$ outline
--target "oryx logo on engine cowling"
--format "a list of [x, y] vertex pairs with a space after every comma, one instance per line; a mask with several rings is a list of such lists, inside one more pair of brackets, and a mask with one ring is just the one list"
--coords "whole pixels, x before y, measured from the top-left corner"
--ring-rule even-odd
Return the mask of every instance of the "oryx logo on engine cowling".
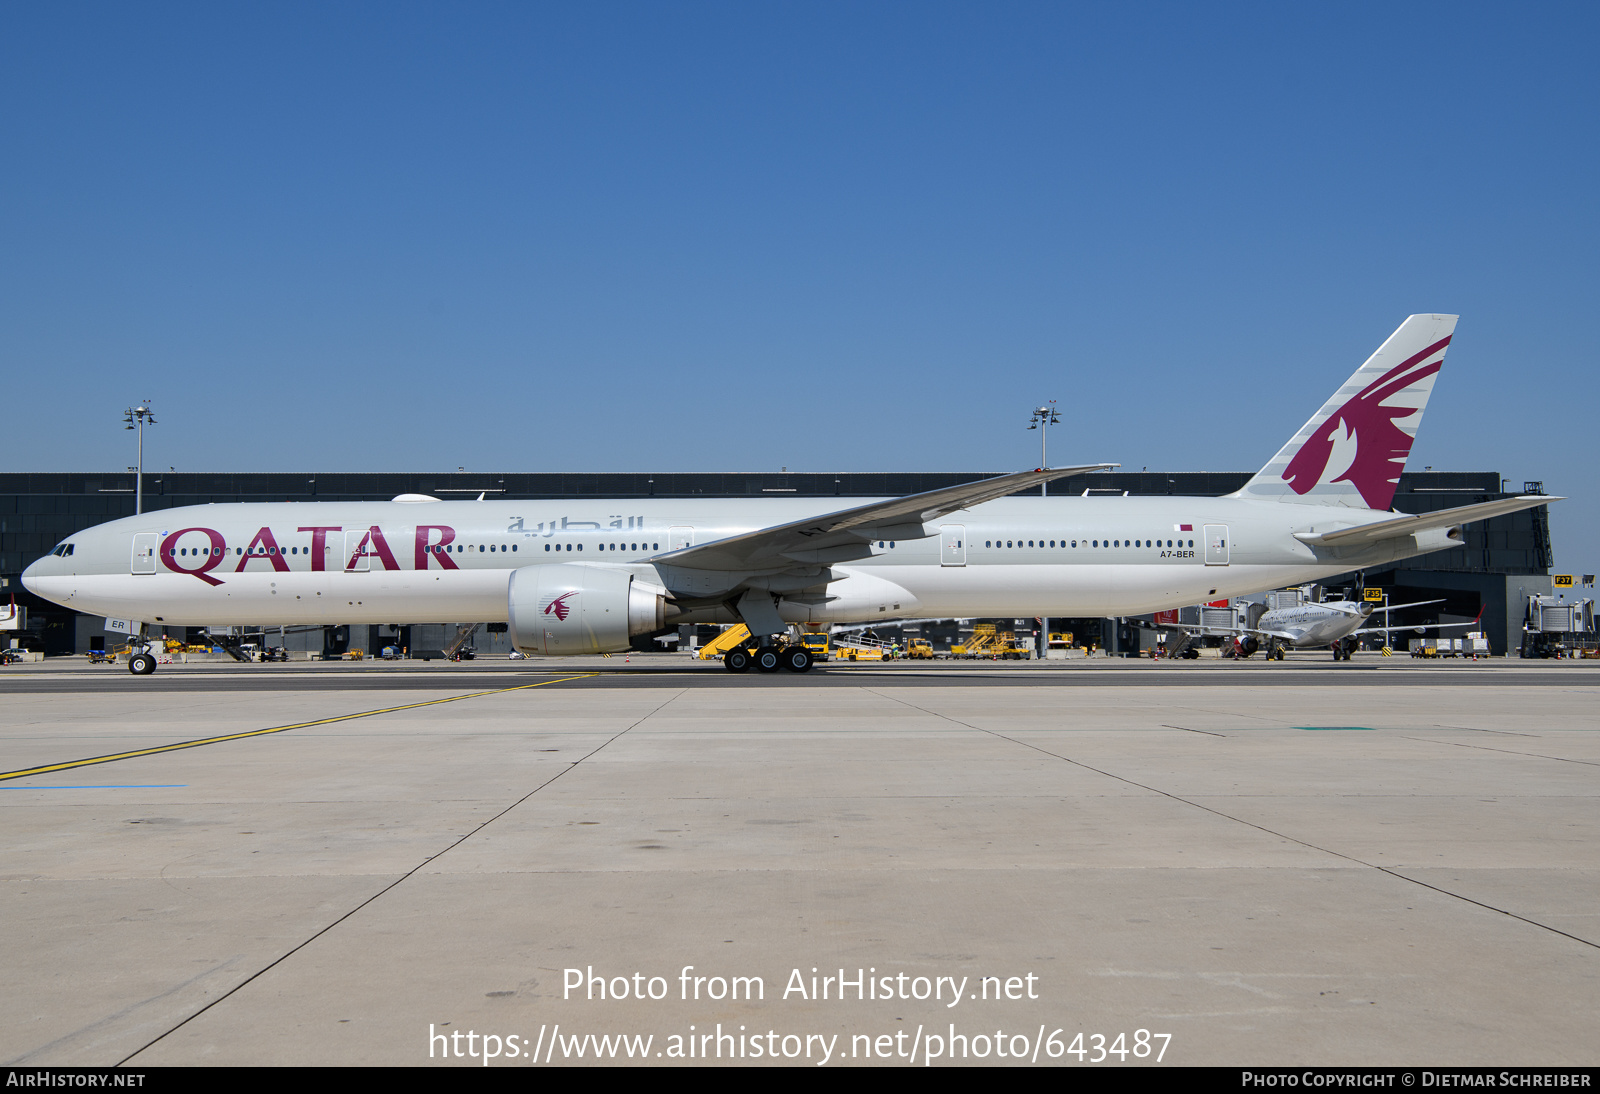
[[573, 590], [550, 599], [544, 604], [542, 610], [544, 615], [555, 615], [558, 620], [564, 622], [572, 610], [572, 606], [567, 602], [568, 598], [576, 595], [577, 590]]
[[1418, 399], [1405, 399], [1398, 405], [1385, 405], [1385, 401], [1439, 372], [1443, 359], [1416, 368], [1422, 362], [1444, 351], [1451, 339], [1446, 337], [1391, 369], [1336, 410], [1307, 439], [1287, 465], [1281, 476], [1297, 494], [1305, 495], [1324, 480], [1336, 448], [1354, 447], [1349, 464], [1328, 482], [1350, 482], [1370, 509], [1386, 510], [1392, 502], [1398, 478], [1415, 438], [1394, 422], [1418, 414], [1432, 386], [1423, 388]]

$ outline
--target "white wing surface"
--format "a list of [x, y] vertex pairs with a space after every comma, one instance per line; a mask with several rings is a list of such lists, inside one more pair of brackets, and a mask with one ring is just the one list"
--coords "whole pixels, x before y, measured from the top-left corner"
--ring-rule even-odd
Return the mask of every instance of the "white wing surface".
[[860, 506], [761, 529], [653, 557], [652, 562], [689, 569], [750, 571], [785, 569], [795, 565], [819, 565], [867, 556], [866, 543], [878, 539], [913, 540], [939, 534], [925, 525], [929, 521], [1054, 480], [1120, 466], [1104, 463], [1020, 472]]

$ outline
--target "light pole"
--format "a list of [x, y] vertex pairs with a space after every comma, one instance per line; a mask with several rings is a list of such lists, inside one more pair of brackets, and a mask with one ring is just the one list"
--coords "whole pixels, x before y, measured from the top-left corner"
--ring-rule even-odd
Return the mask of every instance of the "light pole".
[[[1056, 408], [1056, 400], [1050, 400], [1048, 404], [1035, 408], [1029, 421], [1028, 429], [1038, 429], [1041, 433], [1041, 450], [1040, 469], [1048, 468], [1046, 443], [1048, 425], [1059, 424], [1059, 418]], [[1040, 631], [1036, 641], [1035, 655], [1042, 660], [1048, 651], [1048, 616], [1040, 617]], [[1047, 496], [1048, 482], [1041, 483], [1041, 497]]]
[[[1041, 459], [1039, 465], [1041, 469], [1048, 467], [1046, 452], [1047, 427], [1051, 424], [1059, 424], [1059, 418], [1055, 406], [1057, 401], [1051, 400], [1048, 405], [1038, 407], [1034, 410], [1028, 426], [1029, 430], [1038, 429], [1041, 433]], [[1041, 484], [1041, 496], [1045, 496], [1047, 492], [1047, 484]]]
[[125, 414], [126, 429], [138, 431], [136, 478], [136, 515], [142, 514], [142, 467], [143, 429], [146, 423], [157, 424], [147, 399], [144, 405], [128, 409]]

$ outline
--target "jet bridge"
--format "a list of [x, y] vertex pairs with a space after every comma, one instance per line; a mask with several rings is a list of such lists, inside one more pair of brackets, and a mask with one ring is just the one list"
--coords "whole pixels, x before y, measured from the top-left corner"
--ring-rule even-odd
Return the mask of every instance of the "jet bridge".
[[1553, 658], [1573, 655], [1570, 651], [1595, 649], [1597, 644], [1593, 600], [1588, 598], [1572, 601], [1555, 596], [1529, 595], [1527, 601], [1521, 656], [1525, 658]]

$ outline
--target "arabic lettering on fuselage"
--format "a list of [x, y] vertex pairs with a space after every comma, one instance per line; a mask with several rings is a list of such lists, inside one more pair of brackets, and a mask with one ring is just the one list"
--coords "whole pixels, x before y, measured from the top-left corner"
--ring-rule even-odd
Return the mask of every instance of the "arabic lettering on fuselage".
[[538, 522], [530, 531], [522, 517], [515, 517], [506, 530], [509, 533], [519, 532], [532, 535], [552, 536], [558, 531], [587, 530], [597, 531], [607, 528], [618, 530], [643, 530], [645, 526], [645, 518], [641, 516], [610, 515], [606, 524], [595, 521], [575, 521], [563, 515], [559, 524], [553, 519], [547, 522]]

